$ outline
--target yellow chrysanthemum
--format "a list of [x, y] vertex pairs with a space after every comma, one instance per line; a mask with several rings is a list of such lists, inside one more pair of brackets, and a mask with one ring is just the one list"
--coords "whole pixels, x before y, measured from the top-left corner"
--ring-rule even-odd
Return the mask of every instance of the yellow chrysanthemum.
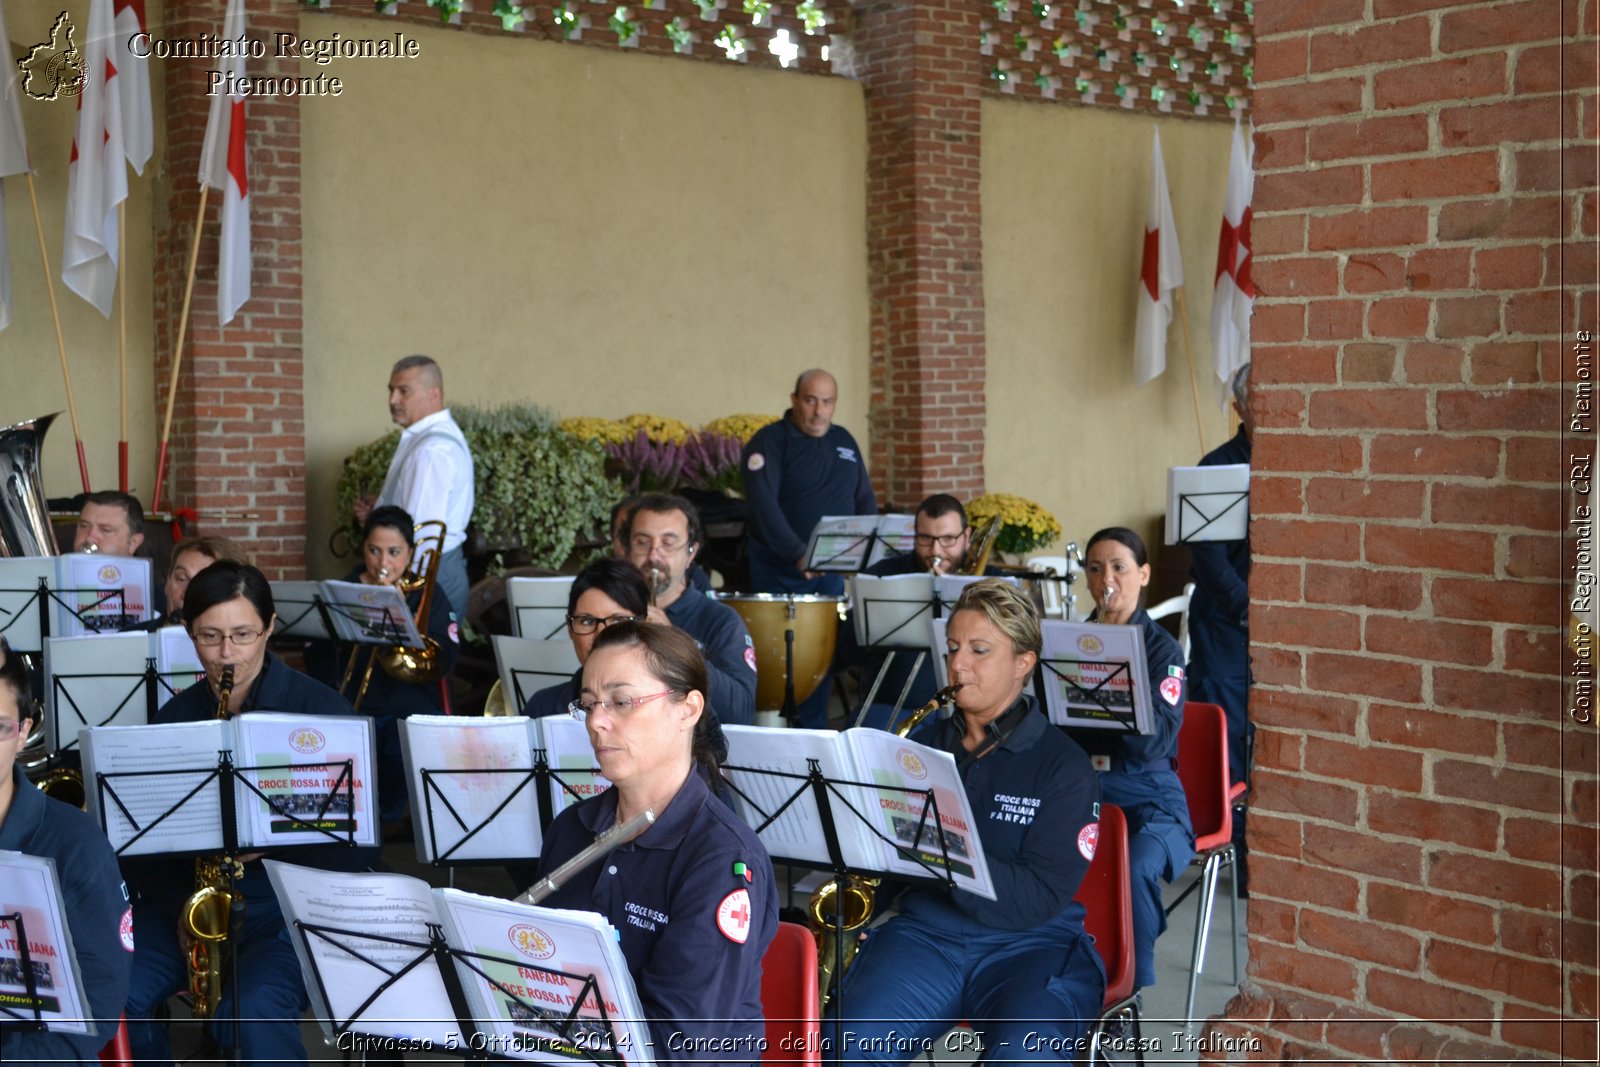
[[1002, 529], [997, 539], [997, 544], [1004, 552], [1019, 553], [1050, 544], [1061, 536], [1061, 526], [1054, 516], [1033, 501], [1013, 494], [990, 493], [971, 501], [967, 506], [970, 521], [976, 526], [998, 515]]
[[703, 430], [727, 436], [735, 437], [743, 443], [748, 443], [750, 439], [757, 431], [776, 420], [776, 416], [749, 414], [736, 414], [721, 417], [713, 420], [704, 425]]
[[635, 413], [627, 416], [621, 421], [628, 431], [627, 437], [631, 439], [642, 429], [650, 441], [657, 444], [683, 444], [694, 432], [693, 427], [679, 419], [645, 413]]
[[563, 418], [558, 424], [558, 429], [582, 440], [605, 444], [620, 443], [632, 438], [636, 432], [617, 420], [588, 416]]

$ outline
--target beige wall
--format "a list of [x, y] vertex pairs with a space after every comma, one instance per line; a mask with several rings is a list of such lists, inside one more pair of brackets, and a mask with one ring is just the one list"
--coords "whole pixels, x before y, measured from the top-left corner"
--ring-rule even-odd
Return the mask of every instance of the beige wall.
[[[116, 488], [116, 455], [119, 436], [118, 371], [118, 309], [114, 306], [109, 320], [63, 285], [60, 275], [68, 165], [76, 114], [72, 99], [43, 102], [22, 97], [21, 104], [44, 234], [92, 482], [95, 489]], [[0, 426], [61, 410], [62, 414], [48, 434], [43, 462], [46, 491], [52, 496], [70, 496], [81, 489], [64, 385], [26, 176], [4, 178], [5, 213], [13, 290], [13, 321], [0, 335], [0, 365], [7, 371], [0, 395]], [[131, 485], [147, 503], [154, 481], [155, 440], [159, 432], [153, 381], [153, 330], [151, 309], [152, 191], [163, 150], [160, 71], [152, 67], [156, 148], [142, 178], [130, 169], [126, 224], [128, 410]], [[59, 12], [68, 10], [76, 27], [79, 48], [86, 44], [88, 0], [7, 0], [10, 70], [31, 45], [45, 41]], [[148, 18], [159, 21], [159, 5], [151, 5]]]
[[[336, 565], [326, 551], [339, 461], [388, 426], [383, 390], [392, 361], [409, 352], [427, 352], [442, 361], [452, 403], [536, 402], [564, 415], [621, 416], [641, 409], [698, 423], [729, 412], [780, 412], [798, 369], [824, 364], [841, 377], [840, 422], [863, 432], [867, 397], [864, 113], [860, 87], [848, 81], [404, 25], [421, 40], [421, 58], [406, 64], [351, 60], [325, 68], [346, 82], [341, 98], [303, 101], [306, 401], [312, 575], [326, 574]], [[370, 36], [383, 22], [307, 16], [306, 35]]]
[[[989, 100], [984, 104], [982, 182], [988, 366], [986, 480], [990, 491], [1019, 493], [1037, 500], [1060, 518], [1069, 539], [1081, 543], [1100, 526], [1129, 525], [1150, 539], [1163, 512], [1168, 466], [1195, 463], [1201, 454], [1178, 313], [1171, 324], [1166, 374], [1143, 386], [1135, 385], [1132, 370], [1136, 302], [1154, 120], [1106, 109]], [[1159, 123], [1173, 209], [1180, 237], [1206, 445], [1215, 448], [1229, 431], [1210, 383], [1209, 309], [1231, 129], [1227, 124], [1163, 118]]]

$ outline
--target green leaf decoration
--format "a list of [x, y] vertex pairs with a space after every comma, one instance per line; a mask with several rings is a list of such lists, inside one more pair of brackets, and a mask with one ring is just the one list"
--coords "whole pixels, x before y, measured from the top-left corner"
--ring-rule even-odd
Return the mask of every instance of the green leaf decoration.
[[552, 9], [552, 22], [554, 26], [562, 35], [563, 39], [569, 39], [581, 28], [578, 14], [572, 10], [568, 3], [563, 2]]
[[1167, 28], [1167, 24], [1159, 18], [1152, 19], [1151, 27], [1153, 31], [1158, 37], [1165, 36]]
[[692, 32], [682, 17], [674, 17], [664, 28], [664, 32], [673, 45], [675, 52], [686, 53], [690, 51], [692, 44]]
[[700, 17], [704, 20], [710, 20], [714, 19], [719, 8], [719, 3], [715, 0], [695, 0], [700, 12]]
[[730, 24], [724, 26], [716, 36], [715, 43], [724, 50], [726, 59], [737, 60], [745, 54], [747, 47], [741, 35], [736, 27]]
[[491, 13], [500, 18], [502, 23], [502, 28], [507, 31], [514, 31], [526, 21], [526, 14], [523, 7], [512, 0], [496, 0]]
[[608, 20], [609, 27], [618, 39], [619, 44], [626, 44], [637, 37], [639, 30], [637, 22], [631, 19], [631, 12], [626, 6], [618, 6]]
[[1051, 12], [1051, 5], [1041, 0], [1034, 0], [1032, 7], [1032, 11], [1035, 17], [1041, 20], [1049, 19]]
[[464, 9], [463, 0], [427, 0], [427, 5], [439, 11], [441, 23], [447, 23]]
[[796, 9], [796, 14], [801, 20], [807, 34], [813, 34], [821, 30], [826, 26], [828, 19], [826, 12], [817, 0], [801, 0]]
[[753, 24], [759, 25], [768, 20], [772, 6], [771, 0], [743, 0], [743, 11], [750, 16]]

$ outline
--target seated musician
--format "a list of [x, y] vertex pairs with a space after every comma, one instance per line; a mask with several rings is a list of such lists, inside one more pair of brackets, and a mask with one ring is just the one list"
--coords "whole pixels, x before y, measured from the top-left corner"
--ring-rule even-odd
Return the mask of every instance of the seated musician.
[[[24, 776], [16, 761], [31, 728], [31, 684], [23, 660], [0, 637], [0, 850], [53, 859], [76, 957], [76, 967], [87, 998], [86, 1010], [93, 1018], [94, 1033], [87, 1035], [24, 1030], [0, 1020], [0, 1061], [9, 1064], [56, 1061], [93, 1063], [99, 1050], [114, 1036], [126, 997], [133, 944], [132, 914], [113, 850], [95, 822], [83, 811], [46, 796]], [[8, 923], [0, 927], [0, 936], [16, 933]]]
[[80, 514], [74, 535], [73, 552], [97, 552], [108, 556], [134, 557], [144, 540], [144, 513], [142, 504], [129, 494], [113, 490], [106, 490], [86, 494], [81, 497]]
[[612, 624], [645, 620], [649, 604], [649, 590], [638, 570], [625, 560], [612, 558], [593, 561], [577, 575], [570, 587], [567, 616], [567, 630], [580, 666], [569, 681], [539, 690], [530, 697], [522, 713], [531, 718], [568, 713], [570, 704], [578, 699], [582, 682], [582, 669], [599, 633]]
[[610, 828], [652, 809], [657, 821], [639, 837], [581, 871], [541, 903], [549, 907], [591, 910], [606, 916], [616, 928], [647, 1019], [656, 1058], [662, 1062], [759, 1063], [764, 1026], [760, 994], [762, 958], [776, 931], [778, 901], [773, 868], [762, 842], [726, 805], [714, 801], [708, 783], [720, 777], [708, 736], [708, 670], [693, 640], [680, 630], [646, 623], [624, 622], [603, 629], [584, 664], [581, 696], [572, 708], [583, 715], [598, 765], [613, 787], [562, 812], [546, 834], [539, 875], [548, 875]]
[[153, 619], [128, 628], [132, 630], [153, 631], [163, 627], [181, 625], [184, 596], [189, 582], [199, 573], [212, 564], [223, 559], [241, 563], [246, 561], [243, 551], [236, 543], [226, 538], [208, 536], [188, 539], [177, 543], [173, 549], [164, 585], [166, 611]]
[[1150, 736], [1101, 731], [1079, 733], [1099, 772], [1102, 798], [1123, 808], [1128, 820], [1137, 987], [1156, 983], [1154, 944], [1166, 925], [1161, 886], [1187, 867], [1194, 853], [1194, 838], [1183, 787], [1174, 768], [1186, 691], [1183, 654], [1177, 641], [1140, 606], [1140, 596], [1151, 575], [1146, 548], [1137, 532], [1116, 526], [1096, 532], [1087, 545], [1085, 571], [1089, 590], [1097, 607], [1089, 620], [1142, 628], [1155, 730]]
[[[615, 558], [627, 560], [631, 554], [628, 536], [629, 525], [641, 496], [636, 494], [626, 497], [613, 506], [610, 515], [611, 543], [612, 553]], [[708, 572], [697, 563], [691, 563], [686, 574], [686, 583], [690, 589], [705, 595], [712, 589], [711, 578]]]
[[[351, 707], [337, 692], [290, 668], [266, 648], [276, 615], [270, 585], [259, 569], [221, 560], [194, 577], [185, 592], [186, 625], [205, 671], [204, 684], [194, 684], [163, 705], [153, 720], [158, 723], [197, 722], [216, 717], [220, 686], [226, 667], [234, 671], [229, 706], [232, 715], [263, 711], [350, 715]], [[210, 1027], [218, 1044], [232, 1044], [234, 1018], [240, 1019], [239, 1054], [242, 1059], [304, 1064], [308, 1057], [300, 1036], [299, 1017], [307, 1002], [300, 969], [275, 897], [257, 852], [241, 855], [245, 875], [234, 886], [246, 902], [242, 925], [229, 930], [228, 947], [236, 955], [242, 995], [237, 998], [224, 970], [225, 986]], [[173, 1062], [166, 1027], [152, 1018], [156, 1008], [188, 984], [187, 933], [180, 927], [182, 907], [195, 889], [194, 863], [167, 856], [124, 860], [124, 872], [133, 891], [138, 937], [125, 1013], [134, 1058], [144, 1064]], [[294, 862], [332, 869], [361, 869], [375, 859], [375, 851], [331, 845], [297, 849], [289, 856]]]
[[756, 684], [756, 658], [752, 640], [742, 618], [732, 608], [690, 588], [687, 576], [701, 542], [701, 528], [696, 508], [688, 501], [675, 495], [649, 494], [640, 498], [629, 522], [630, 562], [643, 574], [653, 596], [648, 611], [650, 621], [684, 630], [699, 644], [710, 677], [710, 703], [722, 724], [748, 725], [754, 721]]
[[[388, 646], [359, 645], [349, 650], [354, 662], [340, 661], [338, 645], [325, 641], [311, 641], [306, 646], [306, 672], [326, 685], [333, 686], [373, 719], [377, 752], [380, 818], [388, 824], [406, 815], [408, 791], [397, 722], [414, 714], [442, 714], [444, 710], [439, 680], [409, 681], [394, 677], [373, 660], [389, 650]], [[363, 523], [362, 564], [345, 575], [344, 581], [393, 586], [409, 572], [415, 557], [414, 520], [403, 508], [389, 505], [373, 508]], [[444, 588], [435, 586], [423, 632], [436, 643], [442, 676], [448, 676], [459, 654], [459, 627]], [[406, 594], [406, 603], [413, 616], [420, 608], [424, 590], [419, 586]]]
[[961, 890], [912, 888], [900, 896], [900, 914], [868, 933], [834, 1003], [848, 1036], [839, 1052], [843, 1063], [906, 1063], [956, 1021], [968, 1019], [992, 1058], [1071, 1058], [1103, 1004], [1104, 974], [1099, 956], [1083, 927], [1084, 908], [1073, 899], [1098, 842], [1098, 787], [1084, 751], [1050, 724], [1025, 691], [1042, 646], [1038, 617], [1028, 597], [1009, 583], [987, 579], [965, 588], [950, 617], [947, 632], [949, 677], [959, 688], [953, 718], [923, 723], [912, 738], [952, 753], [966, 788], [997, 896], [993, 902]]

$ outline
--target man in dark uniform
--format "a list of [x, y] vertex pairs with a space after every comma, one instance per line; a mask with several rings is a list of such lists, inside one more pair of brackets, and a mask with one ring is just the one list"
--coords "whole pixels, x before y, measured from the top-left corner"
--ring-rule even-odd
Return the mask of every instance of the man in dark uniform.
[[[878, 510], [861, 450], [850, 432], [832, 423], [838, 385], [830, 373], [814, 368], [798, 376], [787, 416], [757, 431], [742, 453], [743, 487], [750, 511], [749, 564], [753, 589], [763, 592], [842, 596], [844, 578], [838, 574], [820, 574], [805, 570], [805, 554], [811, 532], [822, 516], [872, 515]], [[797, 710], [797, 725], [812, 728], [825, 727], [831, 686], [827, 677]]]
[[0, 639], [0, 813], [0, 849], [53, 859], [80, 977], [95, 1030], [90, 1036], [53, 1031], [28, 1032], [0, 1022], [0, 1060], [8, 1063], [41, 1062], [59, 1060], [93, 1062], [99, 1050], [114, 1036], [127, 994], [133, 944], [132, 913], [113, 849], [89, 815], [40, 793], [16, 765], [16, 757], [33, 724], [25, 711], [32, 691], [23, 662]]
[[756, 659], [752, 640], [742, 618], [733, 609], [690, 588], [686, 577], [703, 538], [695, 506], [679, 496], [649, 493], [638, 500], [628, 524], [629, 561], [640, 570], [653, 594], [648, 618], [659, 624], [673, 626], [689, 634], [699, 644], [708, 669], [710, 707], [721, 724], [748, 725], [755, 721]]
[[[1196, 701], [1220, 705], [1227, 714], [1230, 778], [1235, 784], [1249, 779], [1248, 757], [1254, 728], [1248, 722], [1248, 688], [1251, 682], [1248, 654], [1248, 577], [1250, 566], [1249, 534], [1242, 540], [1191, 543], [1191, 577], [1196, 585], [1188, 608], [1191, 645], [1188, 676], [1190, 697]], [[1241, 422], [1236, 436], [1204, 456], [1201, 466], [1249, 464], [1253, 423], [1248, 404], [1250, 369], [1248, 362], [1236, 372], [1231, 384], [1234, 409]], [[1242, 811], [1234, 816], [1234, 837], [1241, 896], [1246, 892], [1245, 818]]]

